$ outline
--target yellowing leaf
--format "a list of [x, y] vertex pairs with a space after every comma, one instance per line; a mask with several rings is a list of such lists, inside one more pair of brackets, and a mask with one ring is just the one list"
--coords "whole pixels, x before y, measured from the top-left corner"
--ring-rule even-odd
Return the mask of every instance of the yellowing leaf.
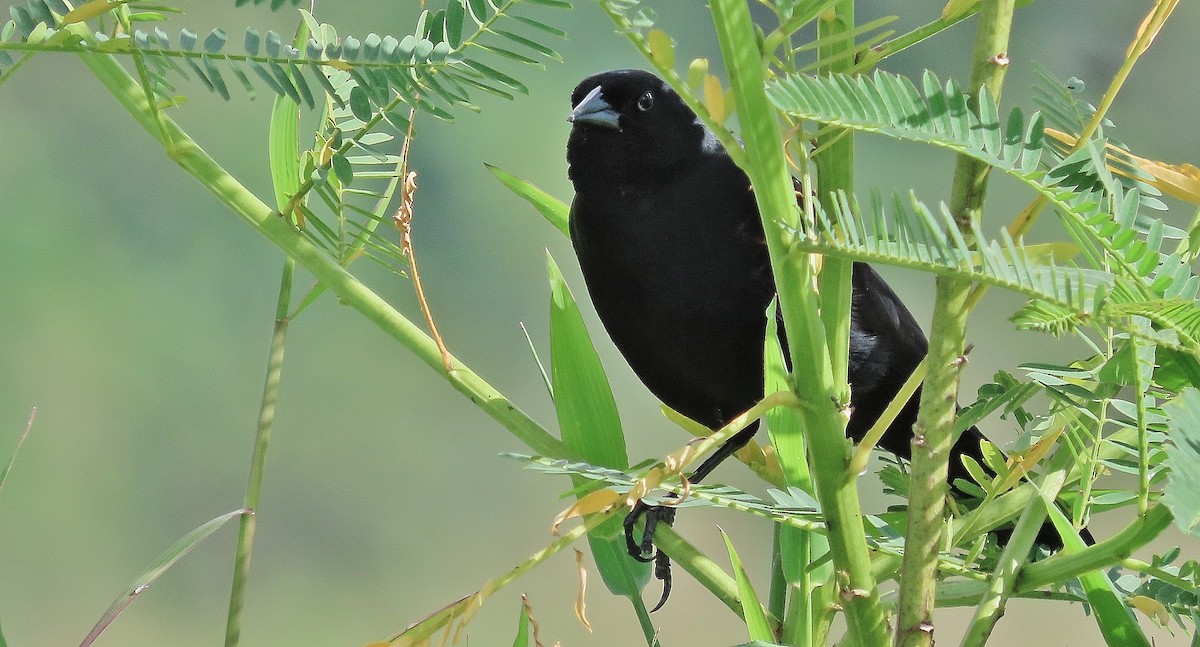
[[[1170, 164], [1137, 156], [1111, 144], [1107, 144], [1106, 157], [1110, 159], [1121, 159], [1132, 165], [1136, 166], [1152, 177], [1150, 184], [1166, 194], [1191, 204], [1200, 205], [1200, 169], [1190, 163]], [[1050, 128], [1045, 128], [1046, 135], [1069, 146], [1076, 146], [1077, 138], [1072, 135]], [[1107, 164], [1109, 170], [1122, 176], [1131, 177], [1129, 173], [1119, 165]]]
[[552, 522], [551, 532], [557, 536], [559, 526], [564, 522], [570, 519], [606, 510], [623, 502], [624, 497], [613, 490], [604, 489], [592, 493], [580, 499], [558, 514]]
[[950, 0], [943, 9], [941, 17], [944, 19], [951, 19], [965, 14], [971, 11], [979, 2], [979, 0]]
[[1131, 155], [1127, 156], [1136, 161], [1141, 169], [1152, 176], [1155, 180], [1150, 183], [1165, 194], [1195, 205], [1200, 205], [1200, 168], [1188, 163], [1174, 165], [1138, 157]]
[[63, 24], [71, 24], [85, 21], [98, 16], [103, 13], [109, 10], [128, 3], [130, 0], [116, 0], [112, 2], [108, 0], [91, 0], [68, 12], [63, 19]]
[[1066, 428], [1067, 420], [1059, 418], [1047, 433], [1043, 434], [1037, 442], [1022, 454], [1010, 456], [1009, 462], [1014, 465], [1014, 470], [1007, 476], [998, 492], [1005, 492], [1020, 483], [1021, 479], [1028, 475], [1032, 469], [1054, 446]]
[[1148, 49], [1161, 30], [1167, 19], [1177, 6], [1179, 0], [1159, 0], [1148, 13], [1139, 27], [1136, 37], [1127, 49], [1126, 56], [1131, 57], [1139, 55]]
[[661, 29], [655, 28], [650, 31], [647, 36], [649, 46], [652, 58], [656, 62], [663, 68], [672, 68], [674, 65], [674, 55], [673, 44], [670, 37]]
[[1129, 597], [1128, 602], [1130, 605], [1142, 612], [1159, 624], [1164, 626], [1169, 622], [1170, 616], [1163, 604], [1152, 598], [1145, 596], [1138, 595]]
[[727, 115], [725, 103], [725, 96], [722, 90], [720, 82], [715, 76], [710, 74], [705, 77], [703, 92], [703, 99], [706, 108], [713, 120], [719, 123], [724, 121]]
[[587, 571], [584, 562], [584, 555], [582, 551], [575, 548], [576, 560], [579, 576], [579, 591], [574, 608], [577, 618], [588, 631], [592, 633], [592, 628], [586, 616], [586, 603]]

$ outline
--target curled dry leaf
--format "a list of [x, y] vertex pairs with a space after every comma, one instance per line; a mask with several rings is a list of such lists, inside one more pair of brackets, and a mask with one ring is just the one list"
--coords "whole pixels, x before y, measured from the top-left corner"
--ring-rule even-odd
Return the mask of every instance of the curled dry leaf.
[[602, 489], [587, 495], [577, 501], [557, 515], [552, 523], [551, 531], [555, 536], [559, 536], [559, 526], [564, 522], [573, 518], [604, 511], [624, 503], [624, 498], [616, 492], [608, 489]]
[[586, 616], [586, 604], [587, 572], [584, 560], [584, 553], [578, 549], [575, 549], [576, 560], [579, 578], [579, 592], [574, 606], [576, 615], [583, 626], [590, 632], [592, 632], [592, 628]]

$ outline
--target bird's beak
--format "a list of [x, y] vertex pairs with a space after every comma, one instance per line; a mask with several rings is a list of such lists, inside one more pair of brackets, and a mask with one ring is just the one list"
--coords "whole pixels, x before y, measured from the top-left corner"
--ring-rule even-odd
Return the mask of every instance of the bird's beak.
[[619, 119], [619, 113], [608, 103], [604, 99], [599, 85], [584, 97], [573, 109], [566, 121], [574, 124], [585, 124], [607, 129], [620, 130]]

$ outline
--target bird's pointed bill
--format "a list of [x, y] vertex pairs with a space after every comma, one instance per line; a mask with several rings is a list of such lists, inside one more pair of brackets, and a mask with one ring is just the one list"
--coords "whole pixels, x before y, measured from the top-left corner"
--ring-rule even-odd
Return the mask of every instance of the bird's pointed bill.
[[620, 130], [619, 119], [619, 114], [603, 97], [601, 87], [598, 86], [592, 90], [574, 107], [567, 120], [573, 124], [586, 124], [609, 129]]

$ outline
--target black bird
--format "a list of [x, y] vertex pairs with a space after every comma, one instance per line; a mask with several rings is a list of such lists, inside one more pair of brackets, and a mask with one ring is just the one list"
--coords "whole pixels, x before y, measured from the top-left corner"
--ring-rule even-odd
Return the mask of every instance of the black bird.
[[[666, 405], [715, 430], [762, 399], [765, 312], [776, 291], [760, 218], [748, 178], [683, 100], [662, 79], [642, 70], [617, 70], [594, 75], [581, 82], [572, 93], [571, 131], [567, 146], [569, 177], [577, 191], [570, 211], [570, 233], [588, 291], [608, 334], [641, 380]], [[927, 342], [916, 320], [886, 282], [868, 264], [854, 263], [849, 369], [852, 409], [846, 433], [860, 441], [926, 354]], [[888, 429], [878, 445], [907, 459], [919, 402], [918, 390]], [[709, 457], [689, 479], [695, 483], [750, 440], [759, 425], [756, 421]], [[950, 466], [951, 479], [968, 477], [959, 455], [980, 456], [980, 431], [971, 427], [954, 445]], [[648, 517], [642, 544], [633, 541], [632, 523], [643, 510], [636, 510], [627, 518], [626, 535], [632, 555], [647, 562], [654, 521], [671, 519], [669, 508]], [[665, 558], [659, 560], [659, 574], [670, 591]]]

